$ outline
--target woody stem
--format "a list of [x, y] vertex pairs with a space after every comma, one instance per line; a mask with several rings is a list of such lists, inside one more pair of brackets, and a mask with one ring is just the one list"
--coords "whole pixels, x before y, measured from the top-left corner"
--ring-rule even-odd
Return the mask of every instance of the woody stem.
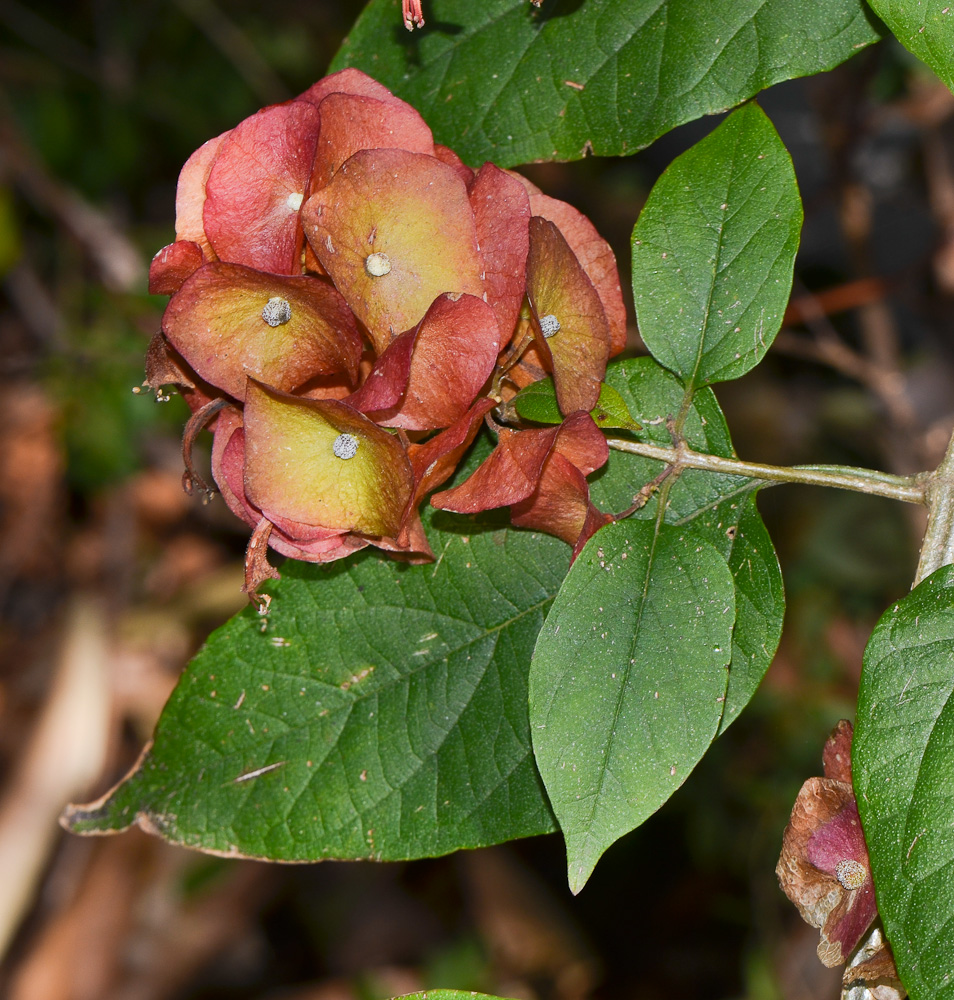
[[[684, 469], [699, 469], [721, 474], [742, 476], [763, 480], [769, 485], [795, 483], [836, 487], [918, 504], [928, 504], [929, 485], [935, 483], [944, 466], [935, 473], [920, 473], [913, 476], [895, 476], [877, 471], [845, 466], [818, 465], [787, 467], [748, 462], [694, 451], [682, 441], [671, 447], [621, 439], [609, 438], [607, 444], [614, 450], [662, 461], [679, 473]], [[949, 515], [954, 526], [954, 457], [950, 457], [949, 484]]]

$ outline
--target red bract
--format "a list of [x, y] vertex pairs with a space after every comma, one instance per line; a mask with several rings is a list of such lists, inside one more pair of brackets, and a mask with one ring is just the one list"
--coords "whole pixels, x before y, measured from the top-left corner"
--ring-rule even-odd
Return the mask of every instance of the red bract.
[[368, 76], [350, 68], [321, 80], [293, 101], [267, 108], [199, 148], [179, 174], [175, 242], [155, 256], [150, 273], [150, 289], [173, 295], [150, 353], [148, 384], [158, 390], [166, 380], [179, 386], [194, 412], [184, 435], [188, 483], [207, 488], [191, 465], [191, 444], [204, 426], [214, 430], [213, 476], [229, 507], [253, 528], [246, 561], [247, 588], [253, 596], [261, 582], [275, 574], [265, 558], [266, 547], [315, 563], [337, 559], [370, 545], [412, 559], [431, 558], [417, 507], [451, 475], [493, 409], [520, 385], [552, 372], [565, 422], [549, 429], [498, 428], [498, 448], [467, 482], [436, 497], [437, 505], [467, 513], [510, 504], [514, 523], [555, 534], [578, 549], [609, 518], [590, 502], [586, 477], [607, 460], [606, 440], [586, 412], [596, 403], [607, 360], [624, 342], [625, 320], [613, 254], [584, 217], [517, 176], [486, 163], [476, 172], [434, 139], [419, 113]]

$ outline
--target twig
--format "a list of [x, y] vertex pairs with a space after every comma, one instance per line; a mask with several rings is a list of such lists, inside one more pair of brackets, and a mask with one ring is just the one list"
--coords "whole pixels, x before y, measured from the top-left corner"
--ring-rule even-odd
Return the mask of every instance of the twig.
[[276, 103], [287, 99], [292, 95], [246, 34], [213, 0], [175, 0], [176, 4], [185, 15], [190, 18], [216, 48], [224, 55], [257, 98], [267, 104]]
[[124, 233], [100, 211], [74, 191], [53, 178], [22, 137], [4, 101], [0, 98], [0, 177], [7, 173], [41, 213], [51, 217], [73, 236], [96, 266], [106, 287], [113, 291], [126, 292], [142, 290], [145, 284], [146, 268], [140, 252]]
[[784, 467], [742, 461], [694, 451], [683, 443], [677, 447], [667, 447], [641, 442], [611, 438], [607, 442], [610, 447], [618, 451], [658, 460], [674, 467], [675, 473], [687, 468], [699, 469], [726, 475], [734, 475], [763, 480], [771, 484], [796, 483], [834, 487], [925, 505], [927, 484], [932, 474], [923, 472], [913, 476], [896, 476], [872, 470], [843, 466], [827, 466], [823, 465]]

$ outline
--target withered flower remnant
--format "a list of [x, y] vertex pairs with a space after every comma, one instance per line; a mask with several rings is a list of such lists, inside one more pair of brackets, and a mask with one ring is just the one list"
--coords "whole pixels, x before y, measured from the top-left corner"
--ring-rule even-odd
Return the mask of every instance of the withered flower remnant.
[[[835, 728], [826, 743], [823, 754], [823, 777], [811, 778], [802, 785], [783, 837], [783, 845], [776, 871], [781, 888], [796, 906], [805, 921], [820, 930], [818, 956], [824, 965], [831, 967], [847, 962], [862, 942], [878, 914], [868, 854], [851, 781], [851, 748], [853, 729], [850, 722], [842, 720]], [[872, 968], [889, 969], [897, 980], [890, 951], [885, 943], [874, 957]], [[858, 983], [861, 973], [857, 967], [845, 970], [845, 986]]]
[[[510, 505], [513, 524], [553, 533], [578, 549], [610, 516], [590, 502], [586, 477], [607, 460], [606, 440], [586, 411], [595, 406], [607, 360], [625, 344], [625, 316], [613, 252], [580, 212], [543, 194], [521, 176], [487, 163], [475, 171], [437, 143], [419, 113], [365, 74], [349, 69], [325, 78], [291, 101], [264, 109], [195, 151], [180, 174], [176, 203], [176, 241], [156, 254], [150, 270], [150, 290], [172, 296], [150, 351], [147, 385], [178, 384], [194, 413], [183, 436], [188, 482], [203, 486], [191, 464], [191, 444], [204, 425], [214, 432], [213, 477], [229, 507], [253, 529], [246, 561], [246, 588], [254, 598], [262, 581], [276, 575], [265, 558], [266, 547], [315, 563], [338, 559], [370, 544], [413, 561], [432, 558], [417, 509], [427, 496], [447, 481], [485, 421], [498, 433], [498, 448], [470, 480], [436, 498], [441, 507], [469, 512]], [[489, 411], [523, 385], [552, 373], [565, 422], [556, 428], [499, 428]], [[408, 15], [422, 23], [419, 5], [410, 5]]]

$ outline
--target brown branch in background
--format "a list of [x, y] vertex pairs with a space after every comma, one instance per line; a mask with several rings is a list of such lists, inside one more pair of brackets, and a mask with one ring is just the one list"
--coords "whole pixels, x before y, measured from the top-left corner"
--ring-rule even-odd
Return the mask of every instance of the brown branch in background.
[[[855, 308], [868, 309], [877, 304], [881, 307], [867, 316], [868, 327], [883, 325], [885, 307], [880, 299], [885, 293], [887, 283], [878, 279], [863, 279], [815, 296], [805, 292], [793, 300], [786, 313], [786, 321], [791, 316], [804, 324], [812, 334], [811, 339], [783, 330], [775, 341], [778, 349], [787, 354], [827, 366], [868, 388], [885, 409], [889, 419], [896, 428], [910, 432], [917, 429], [918, 421], [907, 393], [906, 381], [896, 361], [887, 364], [883, 356], [874, 359], [871, 354], [881, 354], [881, 349], [860, 353], [845, 343], [828, 317], [830, 313]], [[889, 342], [892, 333], [889, 329], [880, 334]]]
[[821, 291], [801, 294], [791, 299], [784, 315], [783, 324], [787, 326], [798, 324], [848, 311], [881, 299], [886, 295], [890, 288], [889, 282], [883, 278], [864, 278]]
[[935, 129], [924, 134], [922, 143], [923, 163], [928, 197], [932, 211], [941, 231], [940, 239], [932, 260], [934, 276], [941, 290], [947, 295], [954, 295], [954, 167], [942, 137]]
[[31, 7], [16, 0], [0, 0], [0, 23], [12, 33], [44, 55], [50, 61], [91, 80], [98, 81], [100, 77], [93, 52], [74, 37], [61, 30], [57, 25], [42, 17]]
[[66, 802], [87, 790], [103, 769], [110, 730], [111, 702], [105, 624], [101, 609], [90, 602], [76, 599], [68, 616], [59, 665], [49, 695], [22, 757], [0, 803], [0, 921], [0, 956], [4, 953], [24, 913], [32, 901], [57, 835], [56, 819]]
[[225, 11], [212, 0], [175, 0], [176, 5], [206, 36], [209, 40], [225, 57], [259, 100], [267, 104], [277, 103], [292, 97], [285, 85], [260, 53], [248, 36]]
[[73, 237], [96, 267], [105, 286], [115, 292], [143, 291], [145, 287], [146, 268], [140, 251], [117, 225], [75, 191], [53, 177], [22, 136], [6, 103], [0, 94], [0, 179], [9, 178], [40, 213], [50, 218]]

